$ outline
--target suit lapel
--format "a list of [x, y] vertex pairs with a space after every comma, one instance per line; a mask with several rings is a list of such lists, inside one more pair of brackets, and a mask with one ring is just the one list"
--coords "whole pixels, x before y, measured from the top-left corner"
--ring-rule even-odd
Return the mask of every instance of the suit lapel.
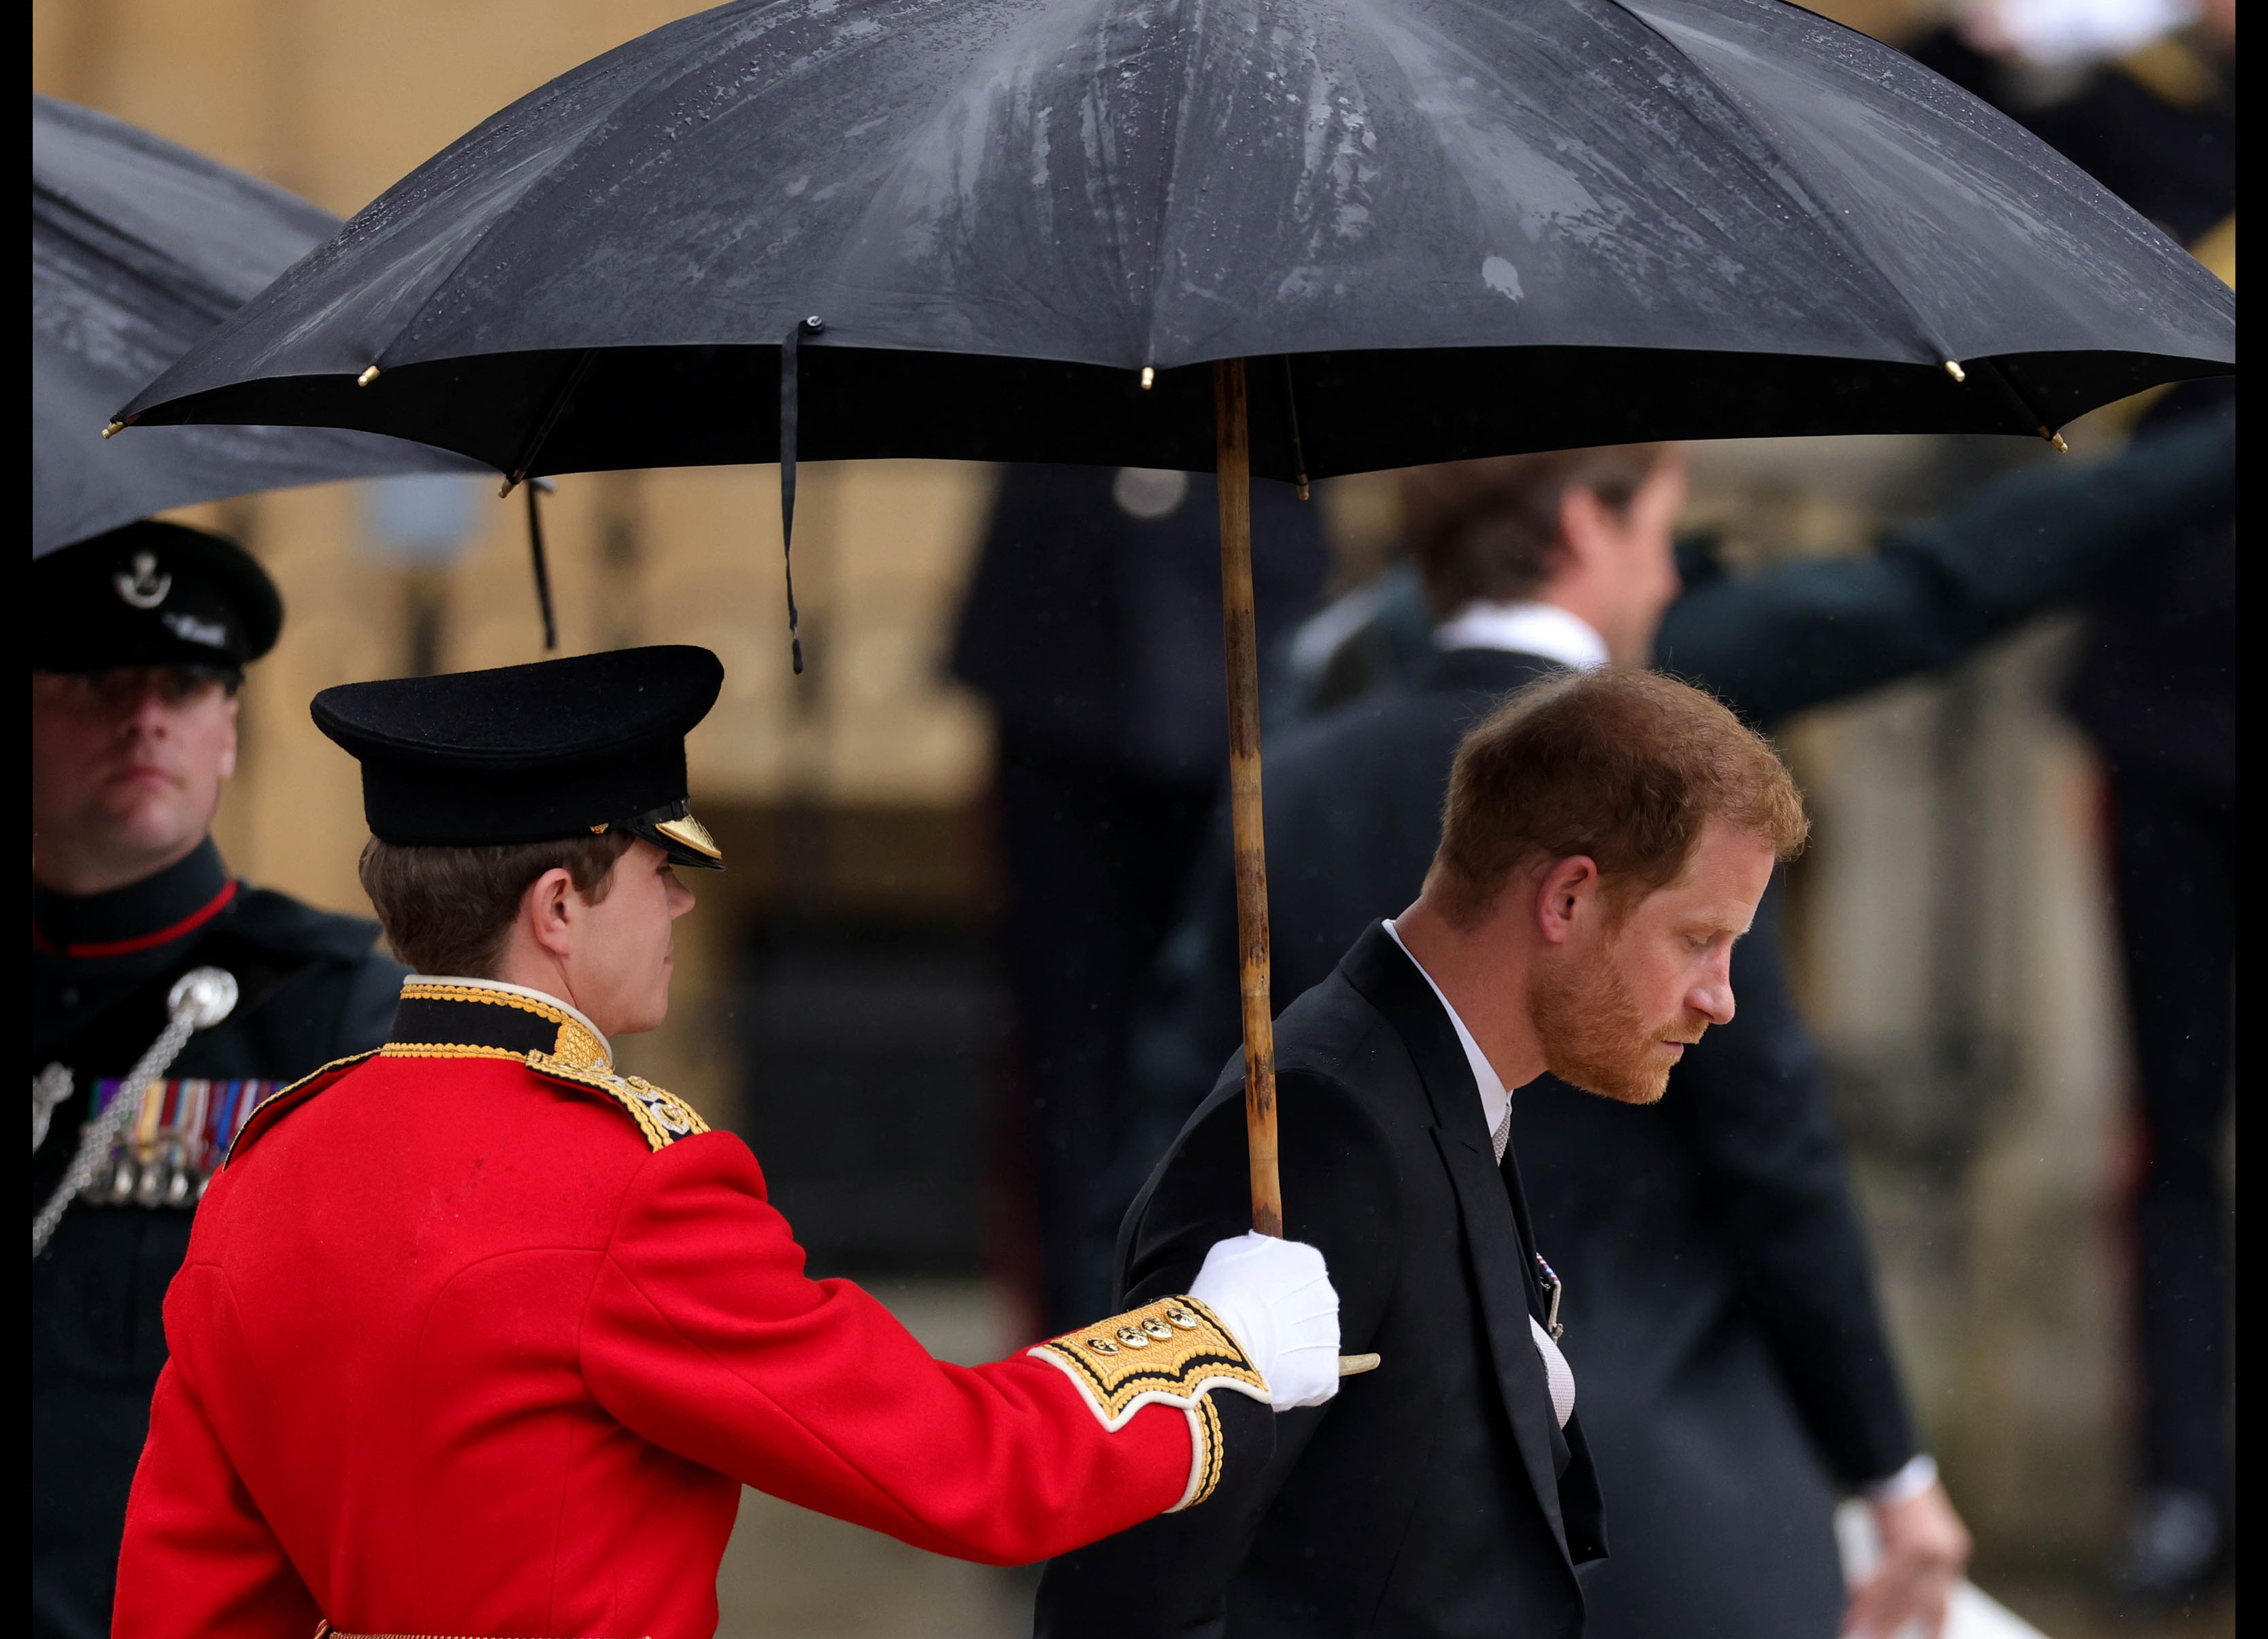
[[1530, 1329], [1532, 1284], [1524, 1199], [1497, 1165], [1472, 1074], [1450, 1021], [1422, 973], [1376, 922], [1350, 952], [1344, 966], [1350, 981], [1385, 1015], [1410, 1053], [1432, 1107], [1434, 1140], [1456, 1197], [1470, 1256], [1470, 1275], [1482, 1312], [1498, 1388], [1531, 1485], [1565, 1555], [1567, 1547], [1557, 1482], [1568, 1448], [1558, 1431]]

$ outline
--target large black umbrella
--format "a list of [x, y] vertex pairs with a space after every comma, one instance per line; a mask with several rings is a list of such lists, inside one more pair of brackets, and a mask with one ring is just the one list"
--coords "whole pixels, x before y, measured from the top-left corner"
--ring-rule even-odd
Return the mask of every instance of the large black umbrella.
[[260, 491], [343, 478], [472, 469], [471, 462], [422, 444], [324, 427], [185, 426], [106, 443], [100, 429], [115, 406], [340, 225], [339, 219], [294, 196], [93, 111], [34, 94], [32, 100], [33, 551], [34, 556], [167, 508]]
[[773, 0], [689, 17], [593, 60], [492, 117], [404, 180], [134, 401], [128, 420], [297, 422], [397, 432], [475, 455], [508, 474], [742, 461], [802, 457], [924, 456], [1219, 468], [1256, 1219], [1274, 1227], [1273, 1099], [1245, 488], [1248, 470], [1292, 479], [1522, 449], [1644, 439], [1882, 431], [2039, 432], [2154, 382], [2226, 370], [2233, 361], [2233, 295], [2177, 247], [2016, 125], [1882, 45], [1774, 0]]

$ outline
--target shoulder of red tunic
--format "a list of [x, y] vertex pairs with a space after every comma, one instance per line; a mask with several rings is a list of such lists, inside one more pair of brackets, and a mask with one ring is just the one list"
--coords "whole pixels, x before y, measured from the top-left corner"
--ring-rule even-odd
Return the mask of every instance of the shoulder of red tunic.
[[382, 1050], [371, 1050], [329, 1062], [311, 1074], [281, 1088], [261, 1101], [246, 1119], [231, 1142], [223, 1163], [224, 1168], [232, 1163], [285, 1115], [339, 1081], [357, 1067], [379, 1055]]
[[520, 1063], [540, 1081], [605, 1101], [630, 1119], [652, 1151], [659, 1151], [681, 1140], [711, 1131], [707, 1123], [688, 1102], [640, 1077], [577, 1064], [540, 1049], [519, 1053], [468, 1045], [442, 1052], [422, 1045], [408, 1049], [383, 1048], [337, 1059], [271, 1094], [247, 1118], [231, 1145], [224, 1166], [233, 1163], [277, 1123], [364, 1065], [380, 1058], [479, 1057]]
[[638, 1076], [575, 1066], [563, 1059], [539, 1050], [526, 1054], [526, 1066], [537, 1075], [554, 1083], [609, 1098], [634, 1120], [652, 1151], [659, 1151], [675, 1141], [711, 1131], [705, 1120], [684, 1100]]

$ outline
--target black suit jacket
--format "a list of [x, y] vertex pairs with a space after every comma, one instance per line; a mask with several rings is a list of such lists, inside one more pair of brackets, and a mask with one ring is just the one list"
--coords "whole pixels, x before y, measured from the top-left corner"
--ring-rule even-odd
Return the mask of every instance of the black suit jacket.
[[[1435, 847], [1449, 768], [1462, 736], [1508, 691], [1559, 668], [1535, 655], [1475, 649], [1433, 654], [1414, 685], [1394, 685], [1269, 740], [1264, 764], [1273, 1000], [1278, 1010], [1325, 978], [1370, 921], [1397, 913], [1413, 899]], [[1115, 1195], [1128, 1202], [1241, 1038], [1233, 853], [1225, 808], [1191, 878], [1185, 920], [1165, 945], [1130, 1049], [1136, 1095]]]
[[[1892, 1473], [1917, 1447], [1881, 1324], [1825, 1092], [1779, 961], [1775, 891], [1733, 956], [1737, 1017], [1689, 1052], [1657, 1107], [1617, 1106], [1544, 1076], [1514, 1093], [1513, 1124], [1540, 1247], [1565, 1281], [1566, 1352], [1613, 1519], [1616, 1556], [1586, 1583], [1593, 1636], [1664, 1633], [1757, 1639], [1832, 1633], [1844, 1598], [1830, 1524], [1833, 1484], [1856, 1485]], [[1381, 691], [1272, 742], [1265, 768], [1276, 997], [1281, 1001], [1319, 982], [1363, 927], [1414, 899], [1437, 843], [1440, 803], [1457, 741], [1506, 692], [1554, 668], [1534, 656], [1472, 649], [1440, 655], [1417, 686]], [[1236, 1042], [1234, 909], [1228, 851], [1221, 838], [1195, 882], [1192, 916], [1167, 947], [1168, 993], [1142, 1030], [1138, 1067], [1150, 1091], [1144, 1160], [1165, 1148], [1193, 1096], [1173, 1089], [1209, 1085]], [[1296, 1104], [1285, 1092], [1285, 1131], [1297, 1130]]]
[[[1342, 1300], [1344, 1348], [1381, 1355], [1378, 1370], [1346, 1380], [1329, 1406], [1274, 1417], [1274, 1460], [1186, 1514], [1166, 1517], [1052, 1563], [1041, 1586], [1038, 1633], [1051, 1635], [1224, 1634], [1247, 1639], [1351, 1634], [1423, 1636], [1579, 1635], [1584, 1611], [1573, 1567], [1605, 1554], [1599, 1492], [1579, 1419], [1557, 1428], [1528, 1322], [1546, 1315], [1533, 1234], [1514, 1161], [1496, 1164], [1473, 1076], [1447, 1015], [1409, 957], [1373, 923], [1332, 974], [1285, 1012], [1277, 1032], [1286, 1233], [1322, 1247]], [[1233, 1064], [1158, 1166], [1130, 1214], [1121, 1237], [1119, 1279], [1129, 1303], [1187, 1289], [1210, 1244], [1249, 1225], [1241, 1067]], [[1248, 1402], [1223, 1409], [1248, 1426], [1268, 1415]]]

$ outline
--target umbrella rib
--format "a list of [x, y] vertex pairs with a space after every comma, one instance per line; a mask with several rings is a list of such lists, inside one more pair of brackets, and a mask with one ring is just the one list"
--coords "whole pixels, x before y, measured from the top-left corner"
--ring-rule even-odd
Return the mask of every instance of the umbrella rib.
[[[387, 348], [415, 325], [460, 270], [519, 218], [540, 196], [547, 196], [560, 182], [560, 173], [581, 157], [591, 144], [590, 133], [539, 165], [531, 181], [475, 233], [420, 295], [405, 321], [394, 327], [392, 341], [373, 348], [372, 364], [380, 362]], [[620, 129], [624, 110], [661, 82], [674, 83], [689, 71], [674, 62], [668, 68], [639, 77], [637, 83], [608, 105], [605, 113], [592, 125], [593, 133]], [[574, 70], [522, 98], [523, 103], [545, 92], [564, 94], [564, 83], [574, 78]], [[581, 66], [589, 69], [638, 42], [634, 40]], [[455, 151], [453, 143], [425, 162], [430, 165]], [[519, 105], [514, 103], [483, 124], [500, 119]], [[350, 229], [361, 213], [345, 225]]]
[[1183, 147], [1182, 136], [1193, 106], [1187, 44], [1201, 33], [1205, 0], [1191, 0], [1197, 15], [1189, 29], [1171, 29], [1168, 40], [1177, 52], [1175, 96], [1164, 161], [1145, 294], [1148, 310], [1144, 318], [1143, 365], [1154, 365], [1157, 356], [1157, 326], [1162, 283], [1166, 274], [1167, 225], [1174, 204], [1178, 160]]
[[[590, 69], [665, 31], [681, 27], [700, 42], [690, 63], [681, 58], [637, 77], [608, 104], [604, 112], [579, 140], [541, 165], [530, 184], [486, 223], [418, 299], [408, 322], [394, 330], [395, 339], [417, 321], [464, 266], [534, 205], [560, 185], [563, 172], [576, 164], [600, 140], [629, 127], [631, 116], [666, 90], [713, 64], [723, 48], [691, 26], [706, 19], [707, 13], [696, 13], [626, 42], [580, 66]], [[576, 70], [522, 99], [524, 102], [546, 91], [562, 90]], [[433, 158], [437, 159], [454, 150], [453, 144]], [[491, 122], [512, 111], [510, 107], [491, 117]]]
[[[1796, 187], [1790, 192], [1813, 218], [1843, 243], [1856, 265], [1873, 276], [1897, 301], [1914, 328], [1918, 339], [1937, 354], [1936, 364], [1951, 358], [1949, 348], [1903, 285], [1870, 252], [1853, 229], [1824, 204], [1821, 194], [1772, 129], [1750, 111], [1742, 100], [1674, 38], [1626, 0], [1606, 1], [1635, 22], [1718, 92], [1725, 106], [1769, 152]], [[1845, 26], [1821, 18], [1837, 28]]]

